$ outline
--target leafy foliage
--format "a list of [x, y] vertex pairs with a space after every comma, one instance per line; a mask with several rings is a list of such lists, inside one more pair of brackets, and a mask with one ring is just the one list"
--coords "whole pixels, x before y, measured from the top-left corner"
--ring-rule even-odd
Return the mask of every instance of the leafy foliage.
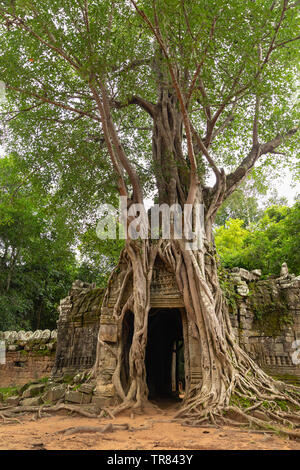
[[290, 271], [297, 275], [300, 273], [300, 203], [296, 202], [293, 207], [281, 206], [273, 206], [267, 209], [257, 223], [252, 225], [247, 230], [243, 226], [244, 221], [237, 219], [230, 219], [228, 223], [221, 227], [216, 229], [215, 238], [217, 249], [224, 266], [229, 267], [239, 266], [250, 270], [260, 268], [265, 276], [270, 275], [279, 275], [281, 266], [283, 262], [287, 262]]
[[[8, 157], [0, 160], [0, 243], [1, 269], [0, 276], [1, 328], [54, 326], [54, 305], [76, 276], [103, 284], [122, 247], [122, 243], [98, 241], [94, 235], [97, 208], [102, 202], [116, 204], [117, 178], [105, 142], [104, 124], [91, 84], [95, 85], [101, 101], [100, 83], [107, 88], [111, 116], [125, 153], [138, 174], [144, 195], [148, 196], [157, 190], [157, 173], [152, 153], [152, 120], [144, 105], [156, 107], [159, 76], [164, 71], [167, 78], [166, 88], [172, 87], [168, 69], [170, 64], [176, 68], [183, 94], [189, 96], [188, 113], [201, 139], [206, 143], [215, 163], [228, 173], [239, 167], [238, 177], [242, 180], [245, 158], [253, 147], [255, 115], [260, 143], [271, 142], [280, 136], [279, 143], [268, 145], [256, 174], [269, 171], [276, 176], [286, 164], [296, 171], [300, 168], [295, 163], [297, 136], [295, 129], [299, 115], [296, 101], [298, 50], [295, 40], [298, 16], [289, 2], [224, 0], [183, 2], [179, 0], [138, 1], [139, 7], [155, 22], [155, 3], [159, 12], [160, 29], [169, 53], [168, 59], [161, 54], [152, 33], [136, 11], [132, 1], [85, 2], [70, 0], [0, 0], [0, 77], [6, 84], [6, 102], [1, 104], [1, 130]], [[289, 230], [298, 231], [297, 216], [292, 224], [270, 220], [265, 227], [257, 227], [260, 239], [251, 240], [252, 232], [235, 221], [216, 237], [226, 264], [250, 264], [265, 259], [264, 273], [278, 270], [276, 248], [293, 269], [298, 269], [297, 250], [297, 240]], [[208, 181], [213, 171], [198, 149], [196, 156], [202, 183]], [[257, 221], [258, 211], [253, 201], [248, 208], [248, 216], [240, 212], [237, 217], [251, 223]], [[181, 164], [187, 166], [186, 135], [182, 132]], [[245, 205], [240, 192], [236, 197], [236, 209], [226, 214], [236, 219], [238, 206]], [[82, 261], [79, 269], [73, 247], [78, 245]], [[133, 189], [127, 173], [124, 177], [131, 196]], [[287, 159], [273, 150], [280, 145]], [[280, 237], [283, 232], [290, 237], [283, 243]], [[238, 249], [233, 259], [232, 245]], [[199, 79], [192, 88], [194, 75]], [[250, 161], [246, 172], [255, 164]], [[201, 63], [201, 74], [195, 75]], [[260, 101], [259, 113], [254, 112]]]

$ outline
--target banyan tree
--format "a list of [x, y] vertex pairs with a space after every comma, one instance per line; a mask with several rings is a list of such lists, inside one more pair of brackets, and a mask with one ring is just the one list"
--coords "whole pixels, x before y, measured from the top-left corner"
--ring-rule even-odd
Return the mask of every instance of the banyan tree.
[[[300, 390], [267, 376], [238, 344], [232, 331], [227, 307], [218, 279], [218, 260], [214, 244], [213, 225], [218, 209], [257, 166], [261, 174], [273, 171], [274, 176], [283, 163], [292, 165], [297, 136], [296, 92], [297, 42], [297, 2], [293, 0], [234, 0], [230, 1], [138, 0], [95, 1], [91, 0], [23, 1], [0, 1], [1, 35], [1, 78], [6, 86], [6, 107], [10, 117], [6, 133], [18, 134], [15, 141], [8, 137], [11, 146], [21, 148], [29, 128], [35, 134], [23, 157], [33, 162], [41, 160], [42, 172], [56, 166], [65, 180], [69, 170], [74, 177], [86, 166], [86, 186], [92, 188], [102, 174], [101, 202], [105, 202], [105, 192], [126, 198], [128, 214], [133, 205], [146, 213], [145, 201], [152, 193], [158, 205], [191, 207], [191, 215], [199, 204], [203, 209], [203, 240], [199, 247], [187, 248], [188, 237], [177, 238], [171, 221], [169, 238], [131, 237], [129, 230], [119, 262], [112, 275], [103, 306], [109, 297], [110, 286], [116, 276], [121, 280], [115, 298], [113, 313], [120, 339], [114, 382], [120, 403], [116, 411], [129, 408], [143, 409], [148, 399], [147, 373], [145, 361], [151, 305], [150, 293], [154, 269], [157, 264], [174, 276], [189, 326], [188, 333], [199, 346], [199, 380], [187, 388], [178, 416], [199, 423], [205, 420], [229, 422], [228, 411], [262, 427], [265, 421], [251, 415], [258, 408], [263, 415], [284, 425], [290, 425], [299, 419]], [[129, 311], [131, 320], [131, 336], [125, 355], [122, 337]], [[96, 375], [102, 343], [99, 339], [97, 360], [94, 369]], [[288, 410], [283, 412], [278, 403], [284, 399]], [[134, 218], [126, 217], [125, 232]], [[126, 366], [127, 380], [121, 379]], [[243, 402], [251, 403], [245, 411]], [[168, 317], [171, 329], [174, 319]]]

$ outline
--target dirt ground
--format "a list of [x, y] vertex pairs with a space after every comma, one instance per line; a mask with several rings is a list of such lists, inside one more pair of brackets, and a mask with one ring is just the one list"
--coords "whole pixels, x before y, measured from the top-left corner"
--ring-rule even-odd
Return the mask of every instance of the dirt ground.
[[[120, 416], [114, 419], [95, 419], [76, 416], [64, 413], [35, 420], [30, 415], [19, 417], [20, 423], [5, 423], [0, 419], [0, 450], [39, 450], [43, 449], [50, 450], [95, 450], [300, 450], [300, 442], [265, 433], [255, 433], [251, 431], [227, 426], [219, 428], [202, 427], [198, 428], [183, 426], [176, 422], [170, 422], [175, 413], [173, 408], [162, 410], [151, 410], [142, 416]], [[69, 435], [64, 435], [56, 432], [75, 426], [100, 426], [111, 422], [115, 424], [127, 423], [134, 428], [144, 427], [148, 428], [132, 431], [118, 430], [112, 433], [88, 433]]]

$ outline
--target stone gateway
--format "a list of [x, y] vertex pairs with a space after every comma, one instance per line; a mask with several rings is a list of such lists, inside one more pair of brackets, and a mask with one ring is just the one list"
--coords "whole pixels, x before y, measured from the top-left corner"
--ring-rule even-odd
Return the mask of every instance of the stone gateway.
[[[93, 400], [97, 401], [100, 407], [116, 404], [118, 399], [114, 378], [120, 342], [122, 342], [121, 353], [124, 357], [121, 375], [122, 385], [125, 390], [129, 371], [128, 357], [133, 333], [133, 316], [129, 309], [126, 313], [123, 325], [120, 332], [113, 312], [123, 280], [117, 271], [111, 278], [109, 288], [104, 297], [104, 290], [80, 281], [75, 281], [67, 298], [62, 300], [59, 307], [58, 338], [55, 362], [52, 374], [56, 377], [90, 369], [95, 364], [98, 336], [100, 349], [98, 358], [97, 386]], [[300, 340], [300, 279], [285, 272], [277, 279], [260, 280], [261, 274], [258, 269], [251, 272], [241, 268], [234, 268], [228, 277], [234, 291], [234, 302], [230, 302], [231, 322], [238, 342], [264, 370], [271, 374], [300, 382], [300, 366], [298, 361], [292, 361], [296, 354], [295, 341]], [[147, 383], [150, 398], [162, 398], [168, 396], [178, 396], [201, 380], [201, 352], [192, 326], [189, 322], [181, 295], [178, 291], [174, 277], [158, 259], [155, 265], [151, 290], [151, 308], [149, 313], [146, 358]], [[125, 305], [130, 294], [131, 287], [129, 283], [123, 294], [120, 306]]]

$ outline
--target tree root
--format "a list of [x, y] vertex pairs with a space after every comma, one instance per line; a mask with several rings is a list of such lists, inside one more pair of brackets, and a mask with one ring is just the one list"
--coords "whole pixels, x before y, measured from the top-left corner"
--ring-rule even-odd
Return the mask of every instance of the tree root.
[[[147, 339], [148, 317], [150, 309], [150, 289], [155, 258], [158, 257], [174, 275], [184, 303], [186, 318], [193, 340], [199, 343], [201, 378], [196, 386], [187, 381], [186, 393], [183, 404], [173, 418], [179, 418], [188, 425], [200, 427], [208, 425], [217, 426], [224, 424], [237, 425], [243, 424], [257, 429], [270, 430], [294, 438], [300, 437], [295, 428], [300, 421], [300, 389], [271, 378], [257, 365], [246, 351], [239, 345], [232, 327], [228, 309], [218, 280], [217, 263], [210, 232], [207, 232], [203, 247], [197, 251], [186, 249], [185, 240], [160, 240], [154, 244], [146, 240], [127, 240], [116, 274], [121, 281], [113, 314], [117, 324], [118, 343], [116, 352], [110, 351], [117, 359], [117, 364], [112, 381], [121, 403], [109, 412], [104, 411], [112, 417], [126, 410], [130, 413], [137, 413], [144, 410], [147, 405], [148, 391], [146, 377], [145, 359]], [[126, 357], [128, 373], [125, 380], [121, 375], [124, 370], [124, 333], [126, 325], [126, 315], [129, 310], [134, 316], [131, 345]], [[99, 339], [95, 367], [97, 373], [101, 349], [108, 346]], [[113, 277], [112, 275], [101, 307], [106, 309]], [[132, 287], [128, 297], [123, 297], [130, 279]]]
[[[261, 412], [261, 416], [260, 418], [253, 416], [253, 410], [254, 412], [261, 406], [261, 402], [256, 408], [252, 407], [251, 414], [249, 414], [249, 408], [244, 410], [236, 406], [229, 406], [224, 409], [225, 416], [218, 413], [211, 412], [205, 417], [200, 420], [195, 418], [183, 421], [181, 425], [192, 427], [219, 427], [222, 425], [226, 425], [246, 429], [250, 432], [257, 432], [255, 431], [277, 434], [293, 439], [300, 440], [300, 432], [295, 431], [292, 423], [284, 418], [284, 414], [274, 413], [270, 416], [268, 411]], [[228, 413], [231, 417], [226, 417]]]
[[101, 418], [105, 416], [105, 414], [106, 414], [110, 416], [110, 418], [115, 419], [115, 417], [112, 411], [111, 411], [107, 408], [102, 408], [101, 413], [100, 411], [99, 418]]
[[[73, 427], [58, 431], [56, 434], [61, 434], [68, 435], [82, 433], [107, 433], [114, 432], [118, 426], [119, 429], [121, 425], [112, 425], [112, 423], [110, 423], [103, 426], [81, 426]], [[122, 424], [122, 429], [128, 429], [129, 425], [125, 424], [123, 426]]]
[[5, 418], [9, 418], [14, 417], [15, 414], [36, 413], [36, 418], [41, 418], [44, 411], [48, 413], [55, 413], [63, 410], [72, 412], [88, 418], [99, 418], [99, 413], [91, 413], [80, 408], [70, 405], [62, 404], [51, 406], [53, 405], [32, 406], [22, 406], [14, 407], [9, 410], [2, 411], [1, 417]]
[[81, 426], [73, 427], [58, 431], [56, 434], [70, 435], [74, 434], [83, 433], [108, 433], [117, 431], [124, 430], [131, 432], [151, 429], [152, 426], [147, 425], [139, 427], [131, 427], [128, 423], [116, 424], [109, 423], [103, 426]]
[[2, 414], [0, 414], [0, 418], [3, 420], [3, 424], [12, 424], [17, 422], [17, 423], [21, 424], [21, 421], [16, 418], [9, 418], [5, 416]]

